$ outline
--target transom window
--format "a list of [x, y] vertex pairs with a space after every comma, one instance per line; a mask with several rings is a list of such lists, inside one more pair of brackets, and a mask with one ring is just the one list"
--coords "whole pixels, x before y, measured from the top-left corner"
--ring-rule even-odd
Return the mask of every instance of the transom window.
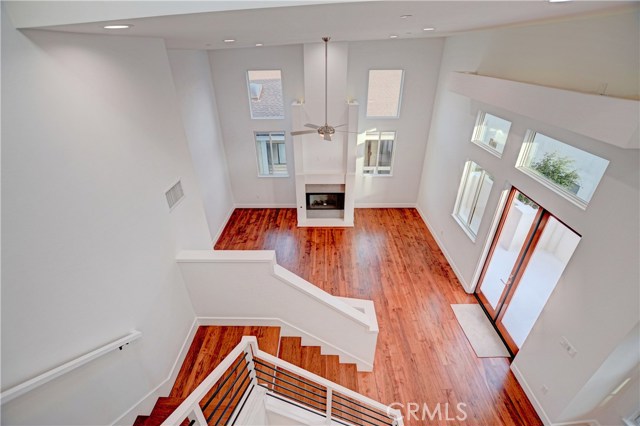
[[609, 161], [529, 129], [525, 137], [516, 166], [518, 169], [572, 202], [582, 208], [586, 208], [606, 170]]
[[505, 147], [509, 131], [511, 126], [511, 122], [491, 114], [480, 111], [478, 114], [477, 120], [472, 139], [472, 142], [480, 146], [495, 155], [501, 157]]
[[254, 119], [280, 119], [284, 118], [284, 109], [282, 83], [281, 74], [281, 70], [251, 70], [247, 72], [247, 79], [251, 116]]
[[285, 134], [282, 130], [277, 132], [256, 132], [255, 135], [257, 155], [259, 176], [288, 176], [286, 159]]
[[369, 118], [395, 118], [399, 117], [400, 104], [403, 81], [403, 70], [370, 70], [369, 73], [366, 116]]
[[477, 164], [472, 161], [467, 161], [461, 181], [454, 209], [453, 215], [456, 220], [474, 242], [484, 213], [493, 183], [493, 177]]
[[392, 169], [392, 164], [395, 141], [395, 131], [377, 131], [375, 132], [367, 132], [365, 135], [365, 142], [364, 161], [363, 174], [372, 175], [391, 175]]

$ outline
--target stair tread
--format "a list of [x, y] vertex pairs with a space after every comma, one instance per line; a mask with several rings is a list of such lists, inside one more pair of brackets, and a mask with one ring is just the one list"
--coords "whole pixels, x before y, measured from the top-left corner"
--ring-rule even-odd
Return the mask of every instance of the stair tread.
[[133, 424], [133, 426], [144, 426], [145, 422], [150, 416], [146, 415], [141, 415], [137, 416]]
[[231, 351], [240, 341], [243, 336], [251, 335], [257, 337], [259, 348], [272, 355], [277, 356], [278, 346], [280, 338], [280, 327], [242, 326], [200, 326], [197, 330], [184, 362], [169, 396], [186, 398]]
[[322, 355], [320, 346], [302, 346], [300, 337], [281, 337], [280, 344], [279, 358], [284, 360], [329, 380], [353, 390], [357, 390], [357, 369], [355, 364], [340, 363], [338, 355]]

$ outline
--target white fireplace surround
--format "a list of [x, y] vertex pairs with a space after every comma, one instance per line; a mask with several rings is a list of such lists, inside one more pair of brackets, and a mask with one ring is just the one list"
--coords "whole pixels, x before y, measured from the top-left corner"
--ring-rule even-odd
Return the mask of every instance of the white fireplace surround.
[[[358, 104], [354, 102], [343, 106], [347, 111], [347, 124], [346, 128], [350, 133], [335, 134], [332, 141], [324, 141], [316, 135], [303, 135], [294, 137], [295, 176], [298, 227], [354, 227], [355, 179], [358, 109]], [[344, 210], [307, 210], [306, 194], [316, 192], [339, 193], [344, 193]], [[304, 123], [308, 122], [304, 104], [297, 103], [292, 106], [292, 125], [294, 129], [303, 128]], [[330, 163], [333, 170], [309, 170], [313, 164], [325, 165]], [[325, 147], [327, 152], [322, 152]]]

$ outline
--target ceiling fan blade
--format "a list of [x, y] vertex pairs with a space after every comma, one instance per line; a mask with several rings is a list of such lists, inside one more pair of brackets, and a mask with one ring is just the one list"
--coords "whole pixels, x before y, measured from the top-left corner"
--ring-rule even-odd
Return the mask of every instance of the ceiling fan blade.
[[346, 122], [345, 124], [337, 125], [338, 126], [333, 126], [335, 130], [336, 127], [337, 128], [347, 126]]
[[294, 131], [290, 132], [291, 136], [295, 136], [307, 134], [317, 133], [317, 131], [315, 130], [303, 130], [301, 131]]
[[357, 134], [360, 132], [355, 131], [339, 130], [334, 131], [337, 133], [348, 133]]
[[325, 133], [324, 136], [324, 140], [327, 141], [331, 141], [332, 139], [331, 140], [331, 135], [329, 133]]
[[303, 126], [305, 127], [311, 128], [313, 129], [317, 129], [321, 127], [313, 124], [308, 123]]

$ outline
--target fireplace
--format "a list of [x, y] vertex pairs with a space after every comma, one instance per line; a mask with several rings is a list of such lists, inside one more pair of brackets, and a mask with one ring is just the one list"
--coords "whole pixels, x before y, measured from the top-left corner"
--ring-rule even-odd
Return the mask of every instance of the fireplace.
[[307, 210], [344, 210], [344, 193], [306, 193], [306, 198]]

